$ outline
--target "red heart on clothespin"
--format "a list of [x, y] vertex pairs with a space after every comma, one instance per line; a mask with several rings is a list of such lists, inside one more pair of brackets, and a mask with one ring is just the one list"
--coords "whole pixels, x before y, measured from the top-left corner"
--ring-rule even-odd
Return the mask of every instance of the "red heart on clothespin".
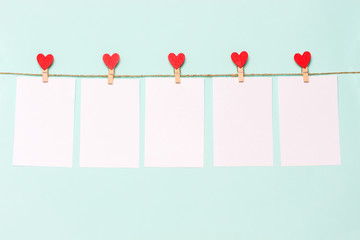
[[42, 55], [44, 54], [41, 54], [41, 53], [37, 55], [37, 60], [40, 66], [43, 70], [45, 70], [49, 68], [53, 62], [54, 58], [53, 55], [49, 54], [46, 56]]
[[118, 63], [120, 59], [120, 58], [119, 54], [115, 53], [111, 56], [108, 54], [104, 54], [103, 56], [103, 60], [106, 66], [110, 69], [114, 69]]
[[239, 55], [237, 52], [234, 52], [231, 54], [231, 58], [234, 63], [235, 64], [240, 68], [242, 68], [245, 64], [248, 58], [248, 53], [246, 51], [242, 51]]
[[310, 52], [306, 51], [301, 55], [300, 53], [296, 53], [294, 56], [294, 59], [297, 64], [303, 68], [306, 68], [308, 65], [311, 59], [311, 55]]
[[179, 53], [177, 56], [173, 53], [171, 53], [168, 55], [168, 59], [172, 66], [176, 69], [180, 68], [183, 63], [184, 63], [185, 59], [185, 55], [183, 53]]

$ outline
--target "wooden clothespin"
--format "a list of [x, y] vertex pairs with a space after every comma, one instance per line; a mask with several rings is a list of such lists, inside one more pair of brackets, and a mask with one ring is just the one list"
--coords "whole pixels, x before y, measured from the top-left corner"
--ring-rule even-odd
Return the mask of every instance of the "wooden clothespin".
[[174, 69], [175, 81], [176, 84], [180, 84], [181, 83], [180, 78], [180, 68], [176, 68], [178, 69]]
[[184, 63], [185, 59], [185, 55], [183, 53], [179, 53], [178, 55], [173, 54], [175, 53], [171, 53], [168, 55], [168, 59], [170, 63], [174, 68], [175, 82], [176, 84], [180, 84], [181, 83], [180, 76], [180, 68], [183, 63]]
[[115, 68], [118, 63], [120, 59], [120, 58], [119, 54], [115, 53], [111, 56], [108, 54], [104, 54], [103, 56], [103, 60], [105, 64], [109, 69], [108, 74], [108, 84], [113, 84], [113, 82], [115, 74]]
[[242, 51], [239, 55], [237, 52], [233, 52], [231, 55], [231, 58], [235, 65], [237, 66], [238, 78], [239, 83], [242, 82], [244, 82], [244, 66], [248, 58], [248, 54], [246, 51]]
[[113, 84], [114, 76], [115, 74], [114, 69], [110, 69], [109, 67], [108, 76], [108, 84], [111, 84], [109, 85]]
[[239, 82], [244, 82], [244, 68], [243, 67], [239, 68], [241, 67], [237, 67], [238, 73], [238, 78]]
[[302, 68], [303, 77], [304, 83], [308, 83], [309, 81], [308, 71], [308, 67], [304, 68]]
[[300, 53], [296, 53], [294, 56], [294, 59], [297, 64], [302, 68], [303, 79], [304, 83], [308, 83], [309, 81], [309, 75], [308, 66], [310, 62], [311, 58], [311, 56], [310, 52], [306, 51], [301, 55]]
[[53, 55], [49, 54], [46, 56], [45, 56], [41, 53], [37, 55], [37, 60], [39, 64], [42, 69], [42, 79], [43, 83], [47, 83], [48, 82], [48, 78], [49, 74], [48, 73], [48, 69], [51, 65], [53, 63], [54, 59]]
[[48, 69], [44, 69], [46, 70], [42, 70], [42, 79], [43, 83], [47, 83], [48, 81]]

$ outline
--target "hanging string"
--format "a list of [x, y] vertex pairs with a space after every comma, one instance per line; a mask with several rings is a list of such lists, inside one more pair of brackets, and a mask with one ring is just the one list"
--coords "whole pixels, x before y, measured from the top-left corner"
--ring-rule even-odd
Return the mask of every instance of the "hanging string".
[[[185, 75], [181, 75], [181, 77], [236, 77], [239, 75], [237, 74], [183, 74]], [[261, 73], [257, 74], [255, 73], [253, 74], [243, 74], [246, 76], [302, 76], [302, 73]], [[134, 78], [155, 77], [174, 77], [174, 75], [165, 75], [153, 74], [149, 74], [147, 75], [115, 75], [116, 78]], [[104, 77], [104, 78], [109, 76], [107, 75], [92, 75], [72, 74], [49, 74], [49, 76], [54, 77], [84, 77], [82, 78], [91, 77], [97, 77], [101, 78]], [[309, 73], [309, 75], [330, 75], [334, 74], [338, 75], [343, 74], [360, 74], [360, 71], [353, 71], [351, 72], [331, 72], [313, 73]], [[34, 76], [42, 76], [42, 74], [25, 73], [7, 72], [0, 72], [0, 75], [11, 75]]]

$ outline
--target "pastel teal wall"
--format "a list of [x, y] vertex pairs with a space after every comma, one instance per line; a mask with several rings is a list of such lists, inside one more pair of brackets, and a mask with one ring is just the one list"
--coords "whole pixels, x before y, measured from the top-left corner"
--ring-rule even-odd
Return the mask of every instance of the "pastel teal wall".
[[[92, 240], [129, 239], [144, 240], [197, 239], [216, 240], [220, 239], [281, 240], [344, 240], [360, 239], [360, 75], [339, 75], [339, 111], [342, 166], [280, 167], [280, 156], [277, 87], [277, 78], [273, 78], [274, 140], [274, 167], [244, 167], [216, 168], [212, 166], [212, 78], [205, 79], [205, 169], [143, 168], [143, 150], [139, 169], [94, 169], [78, 168], [80, 91], [81, 79], [77, 79], [74, 143], [74, 168], [12, 167], [12, 158], [16, 85], [15, 76], [0, 75], [0, 240]], [[293, 53], [308, 50], [313, 54], [310, 72], [343, 71], [360, 71], [360, 19], [358, 15], [360, 2], [355, 0], [334, 1], [316, 0], [291, 1], [287, 0], [224, 1], [162, 1], [158, 0], [112, 1], [26, 1], [2, 1], [0, 12], [0, 72], [41, 73], [35, 59], [38, 52], [51, 53], [56, 57], [50, 73], [87, 74], [106, 74], [107, 70], [102, 61], [102, 53], [118, 52], [122, 56], [116, 74], [171, 74], [172, 70], [166, 58], [169, 52], [183, 52], [188, 56], [181, 73], [237, 73], [230, 59], [231, 52], [245, 50], [249, 51], [249, 60], [246, 66], [246, 73], [278, 73], [301, 72], [293, 60]], [[141, 82], [141, 151], [144, 146], [144, 78]]]

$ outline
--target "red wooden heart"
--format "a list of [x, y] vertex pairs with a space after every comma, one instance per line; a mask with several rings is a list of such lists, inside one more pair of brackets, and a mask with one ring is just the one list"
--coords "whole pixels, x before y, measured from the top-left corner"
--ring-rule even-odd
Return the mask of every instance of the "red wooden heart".
[[297, 64], [303, 68], [306, 68], [308, 65], [311, 59], [311, 55], [310, 52], [306, 51], [302, 54], [302, 55], [298, 53], [297, 52], [294, 56], [294, 59]]
[[103, 60], [105, 64], [108, 68], [112, 70], [113, 69], [115, 68], [118, 63], [120, 59], [120, 58], [119, 54], [115, 53], [111, 56], [108, 54], [104, 54], [103, 56]]
[[239, 55], [237, 52], [233, 52], [231, 55], [231, 58], [234, 63], [240, 68], [242, 68], [245, 64], [248, 58], [248, 53], [246, 51], [242, 51]]
[[180, 67], [183, 63], [185, 60], [185, 55], [183, 53], [179, 53], [177, 56], [173, 53], [171, 53], [168, 55], [168, 59], [172, 66], [176, 69], [180, 68]]
[[49, 54], [46, 56], [45, 56], [42, 54], [38, 54], [37, 56], [37, 60], [40, 66], [43, 70], [45, 70], [50, 67], [53, 62], [54, 58], [53, 55]]

